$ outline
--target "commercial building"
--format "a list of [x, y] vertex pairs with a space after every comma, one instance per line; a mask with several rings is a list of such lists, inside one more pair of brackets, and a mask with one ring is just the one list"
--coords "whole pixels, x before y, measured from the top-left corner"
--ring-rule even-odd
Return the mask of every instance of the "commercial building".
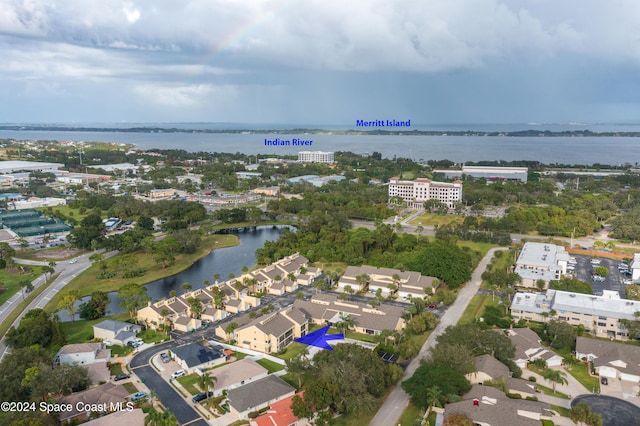
[[547, 286], [550, 281], [560, 279], [563, 274], [566, 274], [568, 262], [571, 256], [565, 251], [564, 247], [551, 244], [531, 242], [527, 242], [523, 247], [516, 263], [515, 271], [522, 279], [522, 287], [536, 287], [537, 281], [542, 279]]
[[455, 181], [452, 183], [442, 182], [438, 182], [425, 178], [419, 178], [412, 181], [405, 181], [394, 177], [389, 180], [389, 197], [400, 197], [407, 203], [407, 207], [420, 210], [424, 209], [424, 203], [429, 200], [437, 200], [444, 204], [451, 209], [455, 207], [455, 204], [462, 200], [462, 181]]
[[328, 183], [333, 181], [338, 182], [343, 181], [346, 177], [337, 175], [325, 176], [322, 177], [317, 175], [302, 175], [304, 176], [299, 176], [288, 179], [287, 182], [290, 184], [295, 184], [303, 181], [311, 184], [317, 187], [321, 187]]
[[334, 161], [334, 152], [310, 151], [302, 151], [298, 153], [298, 161], [305, 163], [323, 163], [332, 164]]
[[61, 163], [38, 162], [15, 160], [11, 160], [9, 161], [0, 161], [0, 174], [10, 174], [22, 171], [31, 172], [37, 171], [40, 172], [56, 172], [65, 165]]
[[434, 170], [434, 173], [442, 174], [447, 179], [461, 179], [465, 176], [469, 176], [475, 179], [483, 178], [489, 183], [497, 182], [514, 181], [527, 182], [528, 174], [528, 167], [498, 167], [476, 166], [463, 166], [461, 170]]
[[628, 330], [621, 322], [621, 320], [636, 320], [635, 313], [640, 311], [640, 301], [621, 299], [617, 291], [603, 290], [603, 296], [552, 290], [548, 289], [546, 293], [516, 293], [513, 298], [511, 306], [511, 314], [516, 321], [522, 319], [542, 322], [550, 318], [553, 310], [556, 319], [565, 321], [574, 326], [581, 325], [596, 337], [624, 340], [628, 340]]
[[630, 266], [631, 266], [632, 279], [635, 283], [635, 281], [640, 281], [640, 253], [635, 253], [634, 256], [633, 260]]

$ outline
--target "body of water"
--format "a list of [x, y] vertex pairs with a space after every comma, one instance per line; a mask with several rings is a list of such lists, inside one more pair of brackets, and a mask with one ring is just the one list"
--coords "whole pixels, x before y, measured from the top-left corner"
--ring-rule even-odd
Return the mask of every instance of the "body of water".
[[[194, 290], [204, 287], [204, 281], [215, 282], [213, 275], [216, 273], [220, 274], [220, 281], [226, 280], [229, 274], [233, 273], [237, 276], [241, 275], [243, 265], [252, 268], [256, 263], [255, 251], [262, 247], [267, 240], [274, 241], [278, 239], [285, 226], [262, 226], [253, 229], [238, 233], [241, 245], [219, 249], [213, 251], [186, 270], [176, 275], [155, 281], [146, 285], [149, 297], [153, 301], [168, 297], [171, 290], [175, 290], [180, 294], [184, 293], [180, 287], [184, 282], [189, 282]], [[117, 292], [108, 293], [110, 300], [108, 314], [115, 314], [125, 312], [120, 306], [121, 300], [117, 298]], [[71, 317], [63, 310], [59, 314], [62, 321], [69, 321]], [[91, 297], [85, 297], [82, 302], [88, 301]], [[75, 319], [80, 319], [78, 314]]]
[[[403, 157], [419, 160], [438, 160], [447, 159], [458, 163], [471, 161], [492, 160], [528, 160], [551, 164], [555, 163], [588, 165], [596, 163], [615, 165], [640, 162], [640, 138], [622, 137], [512, 137], [490, 136], [399, 136], [310, 134], [300, 135], [197, 133], [144, 133], [110, 132], [32, 131], [12, 131], [0, 130], [0, 139], [116, 142], [133, 144], [142, 149], [173, 149], [177, 147], [194, 152], [238, 152], [246, 154], [270, 154], [295, 155], [302, 150], [336, 151], [349, 151], [360, 154], [379, 152], [386, 158]], [[265, 146], [265, 139], [276, 139], [284, 140], [302, 139], [313, 141], [311, 146]], [[637, 131], [637, 126], [623, 128], [619, 131]], [[595, 131], [611, 129], [591, 128]], [[548, 127], [541, 127], [541, 132]]]

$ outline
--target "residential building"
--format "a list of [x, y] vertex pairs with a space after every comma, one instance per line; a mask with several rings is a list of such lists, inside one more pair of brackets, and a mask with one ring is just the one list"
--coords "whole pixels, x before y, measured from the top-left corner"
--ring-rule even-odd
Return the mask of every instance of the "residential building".
[[523, 398], [534, 397], [536, 392], [535, 384], [526, 380], [511, 377], [510, 371], [507, 366], [489, 354], [476, 357], [475, 362], [475, 371], [466, 375], [465, 376], [470, 383], [483, 385], [488, 381], [502, 378], [507, 386], [509, 393], [514, 394], [518, 394]]
[[217, 380], [213, 391], [215, 396], [219, 396], [225, 390], [230, 390], [261, 379], [268, 375], [268, 370], [250, 358], [244, 358], [244, 359], [215, 368], [215, 376]]
[[[393, 294], [398, 296], [402, 300], [408, 301], [412, 298], [425, 298], [425, 291], [430, 294], [431, 289], [437, 286], [437, 279], [433, 277], [423, 276], [420, 272], [402, 271], [397, 269], [387, 268], [380, 268], [367, 265], [362, 266], [348, 266], [344, 273], [338, 282], [338, 287], [343, 290], [349, 285], [353, 291], [361, 291], [367, 289], [372, 293], [376, 293], [379, 289], [383, 297], [387, 297]], [[361, 278], [358, 277], [366, 276], [366, 282]]]
[[171, 349], [174, 356], [175, 361], [189, 374], [193, 372], [197, 369], [201, 369], [213, 367], [227, 362], [227, 357], [222, 347], [217, 345], [212, 345], [205, 341], [199, 341], [193, 342]]
[[343, 320], [346, 315], [354, 322], [354, 331], [365, 334], [378, 335], [385, 329], [394, 331], [403, 329], [406, 324], [402, 316], [405, 310], [401, 307], [385, 304], [373, 307], [365, 303], [353, 301], [342, 301], [334, 294], [316, 294], [309, 301], [301, 300], [296, 300], [293, 306], [302, 311], [311, 322], [318, 325], [335, 324]]
[[54, 365], [68, 364], [69, 365], [83, 365], [104, 362], [104, 364], [111, 355], [110, 349], [105, 349], [104, 343], [98, 342], [100, 343], [83, 343], [66, 345], [61, 348], [54, 357], [53, 361]]
[[143, 425], [146, 415], [141, 409], [137, 408], [135, 409], [123, 409], [87, 422], [82, 425], [87, 426], [101, 426], [126, 425], [126, 424], [133, 425]]
[[[88, 420], [93, 416], [106, 414], [110, 412], [127, 411], [127, 398], [130, 394], [123, 386], [108, 382], [106, 383], [83, 391], [60, 397], [58, 403], [70, 407], [70, 410], [61, 411], [59, 420], [61, 424], [67, 424], [73, 422], [82, 422]], [[82, 407], [102, 407], [107, 409], [99, 413], [95, 413], [93, 409], [85, 409]]]
[[453, 209], [456, 203], [462, 201], [462, 181], [455, 181], [451, 183], [443, 182], [438, 182], [425, 178], [419, 178], [412, 181], [405, 181], [393, 176], [389, 182], [389, 197], [400, 197], [407, 203], [407, 207], [420, 210], [424, 209], [424, 202], [430, 200], [436, 200], [446, 205], [449, 209]]
[[552, 409], [550, 405], [542, 402], [508, 398], [504, 392], [494, 387], [478, 385], [473, 385], [471, 391], [464, 396], [462, 401], [445, 405], [445, 418], [453, 413], [467, 416], [476, 424], [480, 424], [484, 426], [500, 426], [507, 425], [530, 426], [539, 426], [542, 420], [551, 420]]
[[332, 164], [334, 161], [334, 152], [310, 151], [302, 151], [298, 153], [298, 161], [305, 163], [323, 163]]
[[640, 301], [621, 299], [618, 292], [608, 290], [604, 290], [602, 296], [551, 290], [547, 290], [546, 294], [516, 293], [513, 298], [511, 306], [511, 312], [514, 320], [525, 319], [523, 320], [544, 321], [550, 317], [550, 312], [555, 311], [556, 319], [565, 321], [574, 326], [581, 325], [596, 337], [624, 340], [628, 340], [628, 330], [620, 320], [636, 320], [635, 313], [640, 311]]
[[114, 320], [105, 320], [93, 326], [94, 338], [109, 341], [111, 344], [125, 346], [130, 341], [132, 341], [141, 330], [140, 326], [126, 322]]
[[264, 378], [237, 388], [232, 389], [228, 391], [228, 398], [230, 411], [239, 417], [239, 419], [247, 419], [250, 412], [255, 412], [267, 407], [271, 404], [280, 400], [293, 396], [295, 393], [295, 388], [285, 382], [281, 379], [274, 375], [269, 375]]
[[511, 181], [519, 181], [525, 183], [527, 182], [528, 174], [528, 167], [500, 167], [478, 166], [463, 166], [461, 170], [436, 170], [432, 171], [435, 173], [443, 174], [445, 179], [463, 179], [465, 175], [477, 179], [484, 178], [489, 183]]
[[548, 348], [543, 346], [539, 337], [535, 332], [528, 328], [514, 328], [505, 331], [515, 348], [515, 355], [513, 359], [517, 366], [523, 369], [527, 367], [527, 363], [539, 359], [543, 359], [548, 367], [560, 366], [562, 363], [562, 357]]
[[[268, 410], [263, 414], [254, 419], [250, 420], [250, 426], [305, 426], [310, 425], [309, 421], [305, 418], [300, 419], [294, 415], [291, 409], [292, 402], [295, 395], [289, 397], [271, 404]], [[302, 398], [305, 392], [301, 392], [297, 394]]]
[[290, 307], [283, 310], [257, 318], [245, 325], [240, 327], [235, 330], [235, 338], [239, 346], [249, 349], [265, 353], [271, 353], [280, 351], [291, 343], [295, 339], [306, 335], [308, 331], [308, 321], [303, 312], [294, 307]]
[[640, 383], [640, 346], [601, 340], [578, 336], [576, 340], [576, 358], [580, 360], [585, 359], [593, 364], [593, 368], [600, 377], [606, 377], [610, 379], [618, 379], [635, 383]]
[[522, 278], [521, 286], [526, 287], [536, 288], [538, 280], [544, 281], [547, 287], [550, 281], [560, 279], [567, 271], [567, 267], [570, 256], [563, 247], [552, 244], [532, 242], [528, 242], [524, 244], [516, 263], [514, 271]]

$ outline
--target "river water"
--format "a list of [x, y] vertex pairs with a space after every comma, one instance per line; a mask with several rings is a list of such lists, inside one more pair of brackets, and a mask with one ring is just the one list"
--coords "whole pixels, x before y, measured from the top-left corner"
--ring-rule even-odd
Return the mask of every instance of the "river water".
[[[213, 251], [186, 270], [176, 275], [155, 281], [146, 285], [148, 294], [152, 301], [156, 301], [164, 297], [168, 297], [171, 290], [175, 290], [180, 294], [184, 293], [180, 287], [184, 282], [189, 282], [194, 290], [203, 287], [205, 279], [214, 284], [213, 274], [218, 273], [221, 281], [227, 279], [229, 274], [233, 273], [237, 276], [241, 275], [243, 265], [252, 268], [256, 263], [255, 251], [262, 247], [267, 240], [276, 241], [285, 226], [261, 226], [256, 228], [237, 233], [241, 241], [241, 245], [219, 249]], [[111, 300], [107, 311], [109, 315], [125, 312], [120, 306], [121, 300], [117, 298], [117, 292], [111, 292], [107, 294]], [[59, 313], [61, 321], [69, 321], [70, 317], [64, 310]], [[87, 296], [82, 302], [89, 300]], [[80, 319], [77, 314], [76, 319]]]

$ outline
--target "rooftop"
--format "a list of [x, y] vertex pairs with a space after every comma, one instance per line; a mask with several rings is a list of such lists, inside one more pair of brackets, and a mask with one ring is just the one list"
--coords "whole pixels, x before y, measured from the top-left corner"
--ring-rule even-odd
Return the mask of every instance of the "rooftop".
[[175, 355], [186, 363], [189, 368], [195, 367], [202, 364], [221, 358], [225, 357], [225, 354], [220, 350], [212, 348], [205, 342], [193, 342], [186, 345], [177, 347], [172, 350]]
[[289, 396], [295, 392], [294, 388], [275, 375], [270, 375], [262, 379], [228, 391], [228, 397], [230, 405], [234, 407], [238, 412], [242, 412], [264, 404], [274, 400]]

